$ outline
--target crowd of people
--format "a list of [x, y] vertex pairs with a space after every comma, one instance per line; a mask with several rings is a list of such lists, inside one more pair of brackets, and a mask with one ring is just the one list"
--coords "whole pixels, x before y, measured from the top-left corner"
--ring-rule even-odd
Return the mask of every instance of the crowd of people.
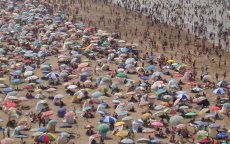
[[[185, 46], [181, 43], [183, 35], [182, 29], [177, 27], [177, 33], [168, 33], [161, 27], [156, 28], [161, 35], [150, 33], [150, 27], [156, 27], [161, 21], [150, 19], [145, 26], [145, 30], [141, 32], [140, 27], [121, 32], [121, 27], [129, 23], [128, 15], [131, 13], [127, 10], [124, 18], [120, 17], [121, 14], [114, 10], [117, 6], [112, 7], [107, 1], [93, 1], [101, 6], [95, 9], [107, 6], [111, 7], [110, 13], [111, 17], [106, 17], [104, 13], [93, 20], [78, 16], [80, 10], [90, 11], [91, 4], [81, 0], [77, 0], [78, 8], [69, 6], [77, 3], [73, 0], [69, 1], [61, 0], [48, 1], [24, 0], [12, 1], [1, 3], [0, 39], [1, 43], [0, 50], [0, 69], [1, 111], [0, 116], [1, 144], [26, 143], [43, 144], [41, 143], [64, 144], [85, 143], [94, 144], [117, 143], [124, 144], [187, 143], [210, 144], [225, 144], [229, 143], [230, 90], [230, 85], [227, 79], [227, 73], [222, 70], [224, 76], [220, 77], [217, 72], [214, 79], [207, 65], [202, 65], [200, 79], [197, 78], [197, 65], [196, 60], [191, 54], [198, 55], [206, 54], [212, 60], [208, 55], [218, 55], [219, 69], [223, 64], [227, 67], [227, 60], [223, 60], [221, 46], [214, 46], [211, 50], [206, 44], [205, 38], [200, 42], [200, 38], [191, 39], [190, 34], [186, 34]], [[183, 50], [190, 46], [197, 41], [194, 51], [187, 50], [183, 55], [177, 53], [168, 55], [169, 47], [172, 51], [179, 47]], [[139, 45], [131, 40], [130, 44], [121, 37], [137, 36], [142, 35], [138, 41]], [[116, 30], [112, 33], [100, 29], [96, 24], [109, 25]], [[143, 17], [142, 13], [134, 13], [135, 20]], [[149, 45], [144, 49], [142, 44], [147, 41]], [[115, 21], [111, 16], [116, 14]], [[180, 60], [174, 59], [181, 56]], [[169, 28], [172, 32], [175, 28]], [[162, 42], [160, 46], [158, 40]]]

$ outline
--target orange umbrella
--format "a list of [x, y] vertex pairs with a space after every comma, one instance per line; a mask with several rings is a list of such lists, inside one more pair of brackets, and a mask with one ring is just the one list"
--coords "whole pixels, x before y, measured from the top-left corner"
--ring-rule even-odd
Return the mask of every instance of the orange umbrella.
[[84, 68], [88, 66], [90, 64], [86, 62], [87, 63], [82, 63], [78, 65], [78, 68]]
[[161, 105], [168, 107], [169, 107], [169, 103], [167, 102], [161, 102]]

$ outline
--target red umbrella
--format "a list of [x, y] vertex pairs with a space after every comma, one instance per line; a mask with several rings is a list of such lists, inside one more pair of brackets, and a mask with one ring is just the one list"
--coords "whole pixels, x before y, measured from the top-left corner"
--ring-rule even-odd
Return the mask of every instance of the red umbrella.
[[213, 111], [217, 111], [221, 109], [217, 106], [212, 106], [211, 109]]
[[25, 89], [33, 89], [33, 86], [31, 85], [26, 85], [22, 88]]
[[211, 141], [211, 139], [207, 138], [200, 140], [199, 143], [210, 143]]
[[0, 104], [4, 105], [9, 108], [17, 106], [16, 105], [16, 104], [12, 102], [5, 100]]
[[150, 124], [153, 126], [158, 127], [162, 127], [163, 125], [164, 124], [158, 121], [157, 121]]
[[47, 111], [42, 113], [42, 117], [49, 116], [53, 115], [53, 111]]

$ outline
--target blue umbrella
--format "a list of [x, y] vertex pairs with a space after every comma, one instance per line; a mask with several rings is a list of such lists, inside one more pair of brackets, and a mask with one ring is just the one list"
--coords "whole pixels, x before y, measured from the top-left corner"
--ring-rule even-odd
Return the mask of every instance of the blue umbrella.
[[208, 123], [207, 122], [199, 121], [195, 121], [194, 123], [199, 126], [208, 126]]
[[141, 79], [145, 81], [150, 79], [149, 78], [148, 76], [143, 75], [139, 77], [141, 78]]
[[8, 93], [13, 91], [13, 88], [8, 87], [6, 88], [5, 88], [1, 91], [4, 93]]
[[146, 83], [141, 83], [141, 85], [139, 86], [144, 87], [148, 87], [148, 84]]
[[51, 72], [46, 75], [48, 78], [58, 78], [59, 76], [57, 73]]
[[220, 128], [220, 126], [218, 124], [214, 123], [212, 124], [211, 124], [207, 127], [214, 128]]
[[222, 88], [218, 88], [213, 91], [213, 93], [217, 94], [215, 95], [220, 95], [226, 93], [226, 91]]
[[19, 79], [15, 79], [11, 81], [12, 83], [12, 84], [16, 85], [21, 84], [21, 80]]
[[36, 80], [37, 81], [35, 82], [40, 84], [44, 82], [44, 80], [40, 79]]
[[128, 52], [130, 50], [127, 48], [121, 48], [120, 51], [124, 53]]
[[49, 130], [45, 127], [41, 127], [36, 131], [39, 132], [47, 132]]
[[101, 124], [102, 123], [112, 123], [112, 124], [116, 122], [117, 120], [117, 119], [111, 116], [106, 116], [100, 119]]
[[154, 70], [155, 68], [155, 66], [153, 65], [149, 65], [147, 68], [148, 71]]
[[55, 126], [57, 123], [57, 121], [53, 119], [49, 121], [48, 124], [51, 125]]
[[189, 98], [189, 96], [188, 95], [184, 93], [183, 95], [183, 93], [176, 96], [178, 97], [176, 98], [180, 98], [184, 100], [188, 100]]
[[17, 76], [21, 75], [22, 71], [21, 70], [17, 70], [15, 71], [14, 71], [13, 75]]
[[217, 140], [218, 139], [224, 139], [228, 138], [228, 134], [227, 134], [223, 132], [219, 133], [216, 135]]
[[155, 140], [151, 140], [150, 143], [153, 144], [157, 144], [161, 143], [161, 140], [159, 139], [153, 139]]

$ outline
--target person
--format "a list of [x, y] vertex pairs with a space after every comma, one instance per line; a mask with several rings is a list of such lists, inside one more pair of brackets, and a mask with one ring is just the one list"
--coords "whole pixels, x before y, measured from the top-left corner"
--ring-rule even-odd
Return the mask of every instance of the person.
[[10, 138], [10, 128], [8, 127], [6, 127], [6, 133], [8, 138]]

